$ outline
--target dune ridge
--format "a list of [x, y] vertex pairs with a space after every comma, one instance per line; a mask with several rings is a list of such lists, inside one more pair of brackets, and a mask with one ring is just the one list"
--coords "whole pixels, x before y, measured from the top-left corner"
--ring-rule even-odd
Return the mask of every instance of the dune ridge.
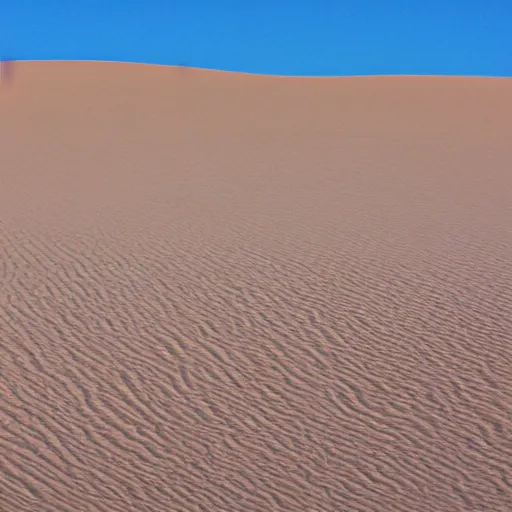
[[512, 503], [512, 79], [436, 77], [280, 78], [179, 68], [91, 62], [15, 62], [8, 85], [0, 93], [0, 511], [376, 511], [510, 511]]

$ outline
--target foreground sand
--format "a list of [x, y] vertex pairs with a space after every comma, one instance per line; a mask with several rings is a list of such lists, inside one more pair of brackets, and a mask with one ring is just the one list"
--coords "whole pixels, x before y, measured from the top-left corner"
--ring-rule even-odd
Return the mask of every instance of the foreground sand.
[[9, 83], [0, 89], [0, 511], [317, 511], [512, 511], [512, 103], [512, 80], [459, 78], [275, 78], [127, 64], [18, 62]]

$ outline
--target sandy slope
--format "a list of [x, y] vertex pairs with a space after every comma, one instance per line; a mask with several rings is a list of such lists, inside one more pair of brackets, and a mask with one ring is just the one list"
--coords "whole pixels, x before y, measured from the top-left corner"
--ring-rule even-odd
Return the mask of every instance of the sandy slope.
[[127, 64], [18, 62], [0, 92], [0, 511], [8, 511], [282, 511], [512, 511], [512, 80], [432, 77], [309, 79], [263, 77]]

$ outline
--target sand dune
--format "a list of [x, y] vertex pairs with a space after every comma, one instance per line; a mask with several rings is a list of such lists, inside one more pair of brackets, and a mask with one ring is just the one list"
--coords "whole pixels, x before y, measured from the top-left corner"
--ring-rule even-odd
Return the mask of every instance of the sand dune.
[[0, 90], [0, 512], [45, 511], [262, 511], [422, 511], [511, 511], [512, 500], [512, 79], [445, 77], [279, 78], [128, 64], [53, 62], [11, 63], [9, 81]]

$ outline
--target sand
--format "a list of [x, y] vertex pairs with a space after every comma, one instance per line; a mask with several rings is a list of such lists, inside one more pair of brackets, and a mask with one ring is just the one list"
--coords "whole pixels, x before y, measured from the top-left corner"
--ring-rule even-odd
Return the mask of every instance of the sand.
[[426, 77], [291, 78], [255, 76], [193, 69], [110, 63], [20, 62], [10, 64], [9, 81], [0, 88], [0, 508], [1, 512], [253, 511], [510, 512], [512, 505], [512, 79]]

